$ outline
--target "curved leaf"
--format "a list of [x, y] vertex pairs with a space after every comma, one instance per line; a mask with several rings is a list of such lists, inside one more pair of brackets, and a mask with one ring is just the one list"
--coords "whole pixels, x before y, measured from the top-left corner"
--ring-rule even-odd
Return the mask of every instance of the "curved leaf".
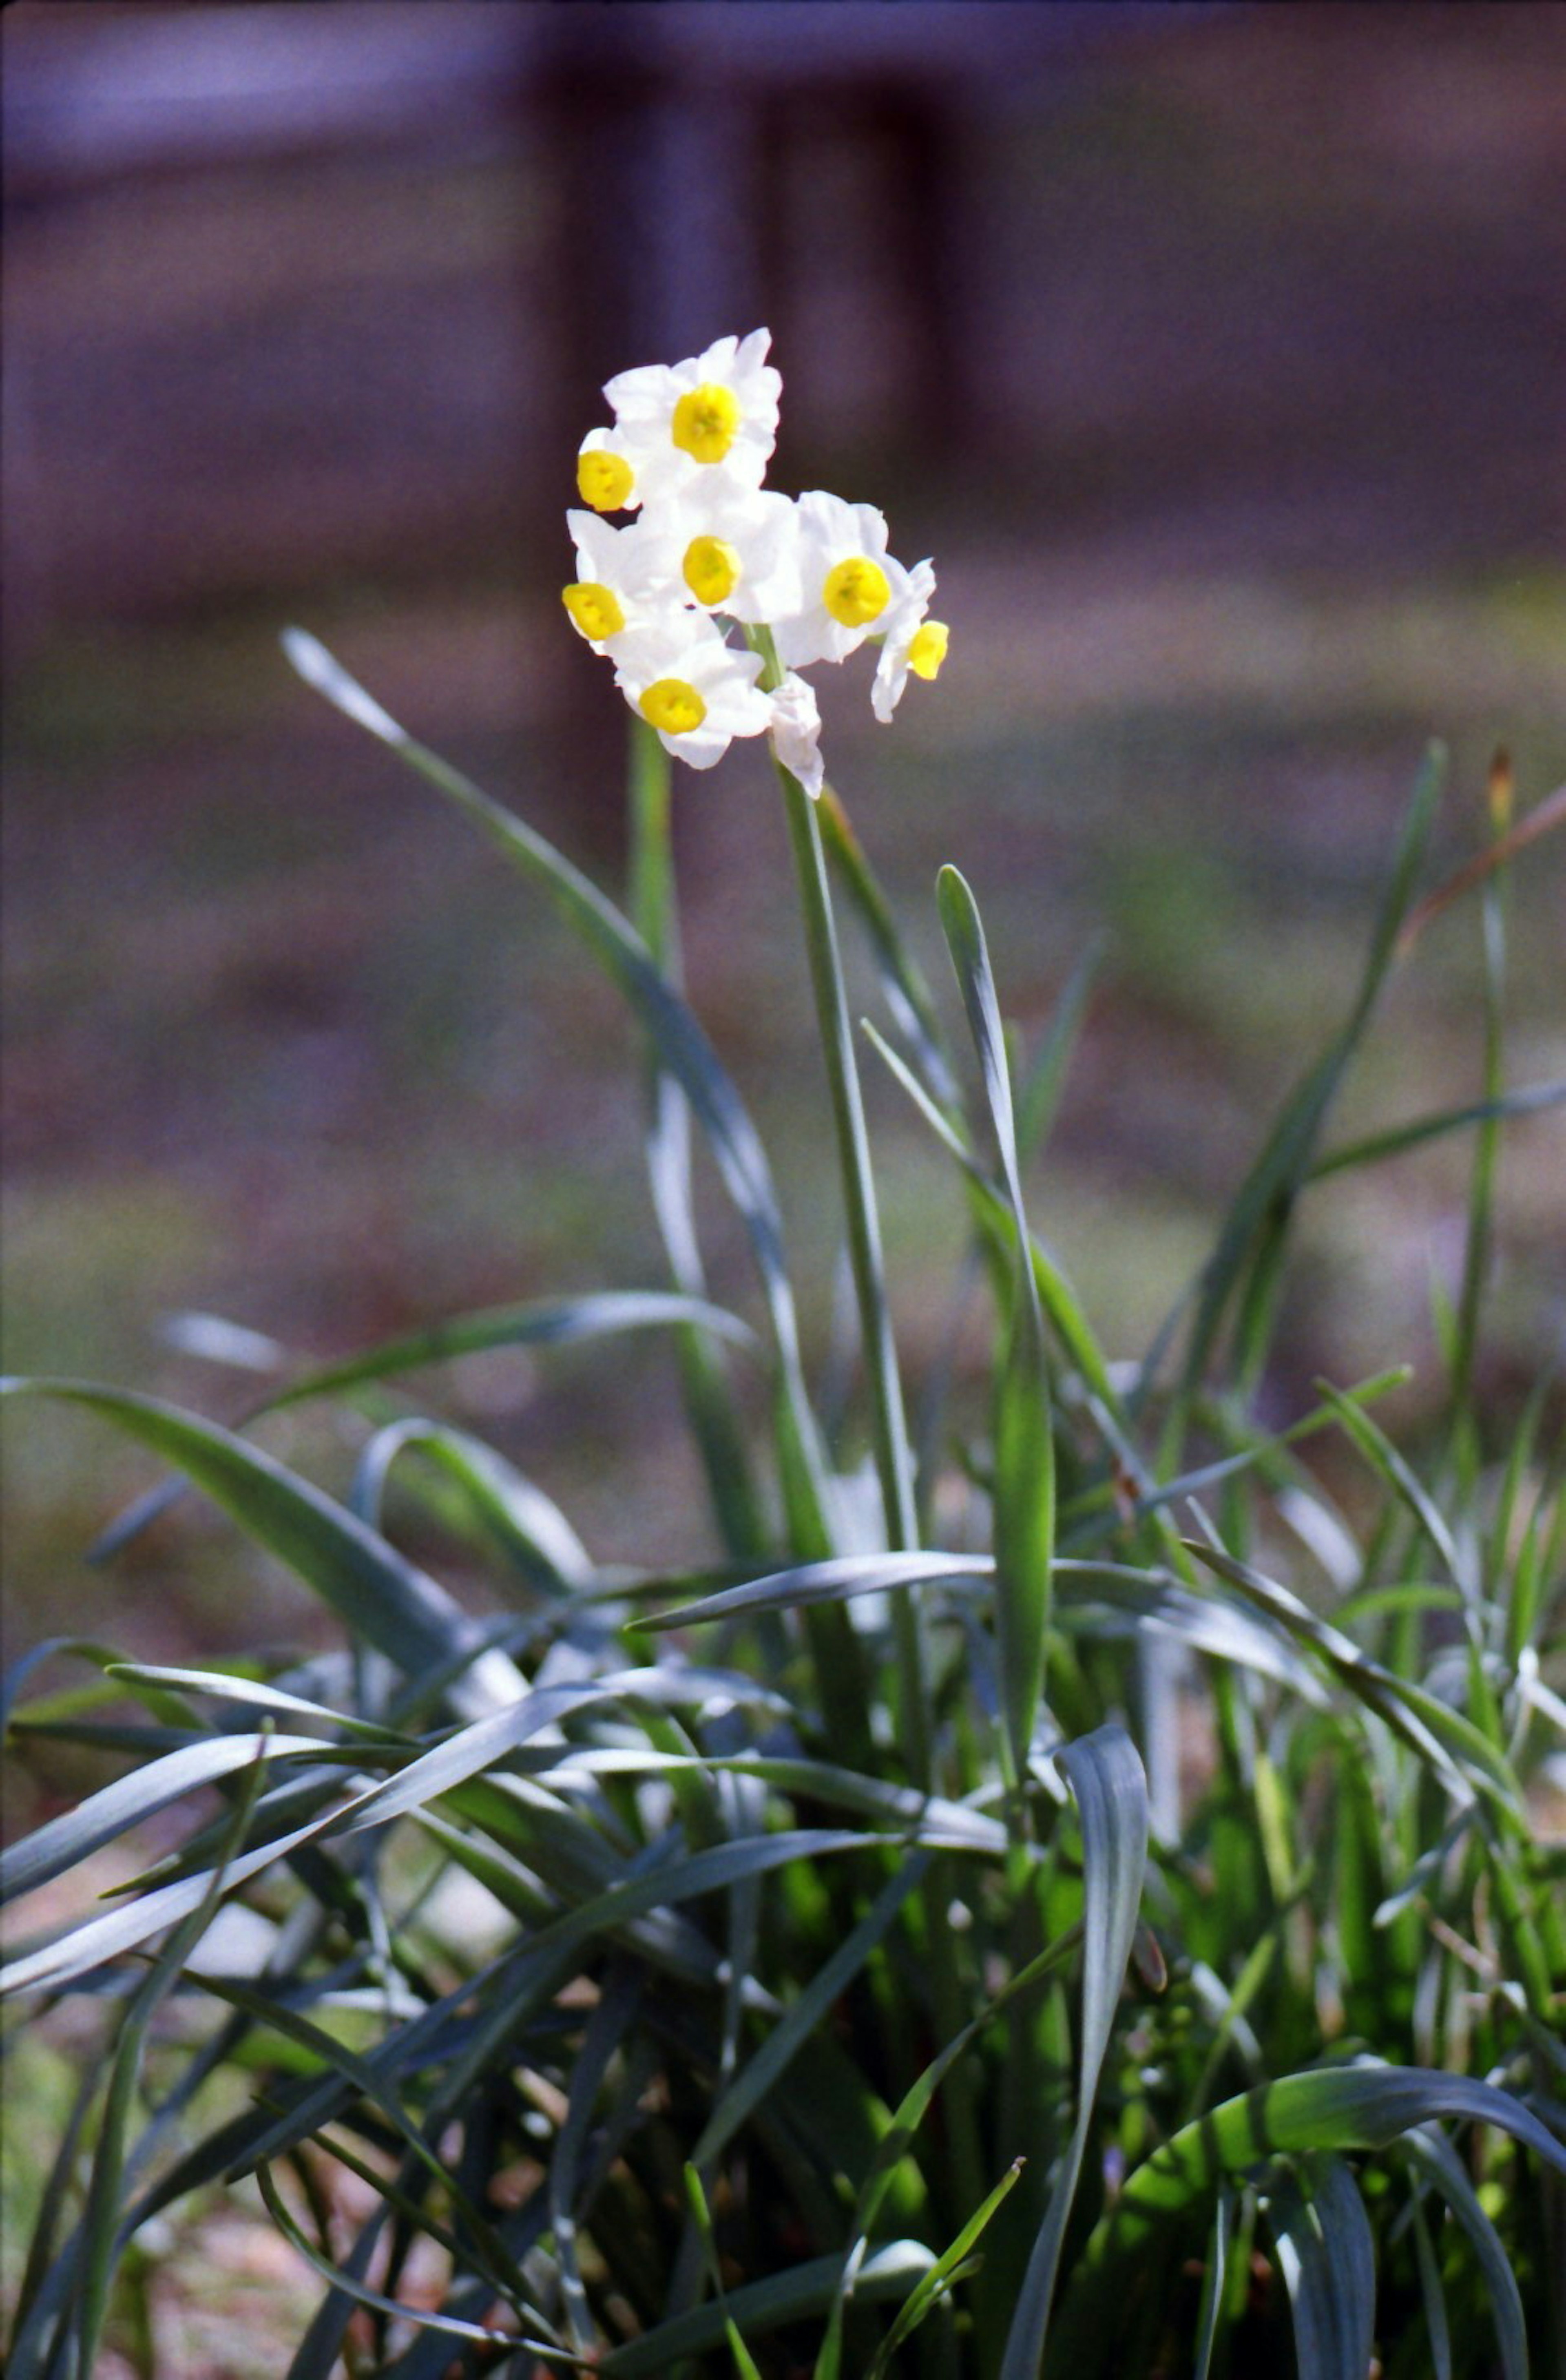
[[693, 1326], [738, 1344], [756, 1346], [756, 1333], [740, 1318], [705, 1299], [669, 1292], [601, 1292], [582, 1296], [504, 1305], [457, 1316], [421, 1330], [382, 1342], [355, 1355], [310, 1368], [268, 1398], [257, 1415], [344, 1390], [476, 1354], [509, 1347], [565, 1345], [650, 1329]]
[[[729, 2291], [722, 2304], [709, 2303], [667, 2321], [634, 2342], [609, 2351], [599, 2367], [605, 2380], [661, 2380], [684, 2359], [722, 2344], [727, 2321], [751, 2338], [821, 2314], [832, 2302], [841, 2269], [841, 2258], [830, 2254]], [[930, 2267], [934, 2256], [923, 2244], [907, 2240], [891, 2242], [867, 2260], [858, 2277], [856, 2294], [869, 2302], [899, 2295]]]
[[839, 1602], [869, 1594], [941, 1582], [992, 1579], [994, 1560], [983, 1555], [959, 1556], [931, 1552], [844, 1556], [798, 1565], [732, 1586], [665, 1613], [637, 1617], [636, 1627], [652, 1632], [727, 1617], [742, 1612], [799, 1608], [819, 1602]]
[[1077, 2265], [1062, 2313], [1062, 2354], [1109, 2323], [1114, 2299], [1144, 2259], [1156, 2270], [1153, 2247], [1165, 2226], [1187, 2222], [1224, 2173], [1241, 2174], [1284, 2153], [1382, 2151], [1416, 2128], [1449, 2119], [1484, 2123], [1504, 2130], [1560, 2173], [1566, 2174], [1566, 2149], [1524, 2103], [1487, 2082], [1435, 2070], [1366, 2063], [1298, 2071], [1230, 2100], [1183, 2129], [1128, 2177], [1112, 2209], [1097, 2227]]
[[1075, 2125], [1023, 2280], [1006, 2342], [1000, 2380], [1034, 2380], [1042, 2362], [1061, 2250], [1093, 2119], [1096, 2093], [1137, 1923], [1146, 1865], [1149, 1822], [1147, 1780], [1136, 1750], [1123, 1730], [1105, 1726], [1054, 1755], [1077, 1801], [1082, 1832], [1085, 1888], [1084, 1973], [1078, 2051], [1078, 2090]]
[[152, 1761], [91, 1795], [0, 1853], [0, 1903], [39, 1888], [186, 1793], [264, 1761], [300, 1755], [318, 1756], [324, 1748], [319, 1738], [270, 1736], [259, 1744], [254, 1730], [188, 1745]]
[[1339, 2156], [1303, 2159], [1298, 2174], [1284, 2167], [1268, 2184], [1266, 2198], [1280, 2264], [1291, 2301], [1300, 2380], [1365, 2380], [1371, 2364], [1376, 2301], [1374, 2247], [1368, 2217], [1353, 2175]]
[[764, 1148], [748, 1115], [694, 1014], [666, 980], [639, 936], [608, 897], [544, 838], [406, 733], [310, 635], [292, 627], [283, 635], [284, 650], [298, 674], [346, 716], [379, 738], [460, 809], [514, 864], [545, 887], [560, 913], [624, 994], [704, 1129], [723, 1181], [747, 1229], [761, 1279], [795, 1427], [814, 1472], [820, 1474], [819, 1448], [804, 1386], [795, 1309], [783, 1245], [781, 1215]]
[[[179, 1469], [245, 1529], [303, 1579], [353, 1632], [384, 1653], [410, 1677], [447, 1663], [483, 1645], [483, 1632], [434, 1581], [320, 1490], [236, 1435], [174, 1406], [143, 1395], [65, 1379], [0, 1379], [0, 1393], [47, 1398], [99, 1414]], [[481, 1649], [449, 1692], [454, 1707], [469, 1715], [515, 1699], [526, 1690], [521, 1674], [504, 1654]]]

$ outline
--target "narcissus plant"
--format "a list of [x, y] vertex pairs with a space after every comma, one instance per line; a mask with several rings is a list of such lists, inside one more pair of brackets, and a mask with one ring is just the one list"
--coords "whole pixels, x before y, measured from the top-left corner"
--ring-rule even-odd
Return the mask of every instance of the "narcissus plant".
[[[815, 797], [823, 783], [817, 698], [799, 670], [845, 660], [868, 640], [881, 647], [871, 698], [877, 720], [889, 722], [911, 674], [934, 680], [948, 651], [948, 627], [927, 617], [936, 577], [929, 560], [907, 568], [890, 555], [888, 524], [877, 509], [818, 489], [793, 499], [762, 485], [776, 436], [782, 376], [766, 361], [771, 334], [762, 328], [741, 339], [727, 336], [683, 363], [635, 368], [605, 384], [615, 425], [590, 431], [577, 454], [577, 488], [589, 510], [568, 512], [579, 577], [563, 590], [563, 602], [579, 633], [614, 663], [617, 684], [673, 754], [697, 768], [710, 767], [734, 736], [771, 733], [774, 757]], [[639, 518], [618, 528], [603, 516], [635, 509]]]

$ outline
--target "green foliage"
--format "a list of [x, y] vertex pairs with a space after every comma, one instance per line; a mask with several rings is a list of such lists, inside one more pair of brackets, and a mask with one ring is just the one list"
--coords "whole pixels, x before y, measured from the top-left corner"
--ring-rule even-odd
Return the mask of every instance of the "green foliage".
[[[1089, 990], [1079, 969], [1029, 1064], [1009, 1048], [974, 892], [947, 868], [938, 901], [979, 1072], [977, 1100], [837, 795], [813, 808], [785, 778], [859, 1322], [858, 1396], [829, 1417], [807, 1373], [772, 1173], [744, 1104], [681, 990], [667, 781], [650, 736], [635, 747], [629, 917], [542, 839], [412, 741], [308, 638], [292, 639], [302, 673], [452, 802], [564, 916], [623, 995], [644, 1040], [650, 1196], [669, 1264], [665, 1281], [470, 1316], [286, 1378], [235, 1429], [125, 1390], [42, 1379], [5, 1385], [138, 1440], [308, 1585], [336, 1630], [331, 1650], [216, 1670], [137, 1664], [74, 1637], [31, 1655], [8, 1682], [10, 1742], [93, 1745], [123, 1772], [5, 1854], [0, 1896], [15, 1900], [12, 2145], [29, 2110], [29, 2171], [8, 2169], [10, 2369], [18, 2380], [86, 2380], [103, 2339], [137, 2356], [155, 2217], [225, 2192], [271, 2222], [321, 2294], [290, 2370], [405, 2379], [592, 2368], [612, 2375], [1239, 2374], [1262, 2364], [1362, 2380], [1373, 2350], [1390, 2373], [1558, 2370], [1566, 2352], [1562, 1858], [1537, 1824], [1545, 1762], [1563, 1731], [1562, 1466], [1547, 1381], [1499, 1441], [1475, 1400], [1485, 1253], [1502, 1127], [1560, 1094], [1505, 1081], [1501, 879], [1487, 877], [1483, 1100], [1331, 1149], [1332, 1110], [1407, 942], [1441, 771], [1422, 771], [1357, 990], [1265, 1136], [1186, 1300], [1139, 1367], [1111, 1366], [1024, 1203]], [[1398, 1374], [1320, 1394], [1281, 1429], [1261, 1420], [1295, 1206], [1332, 1176], [1467, 1128], [1477, 1151], [1447, 1415], [1435, 1444], [1400, 1446], [1369, 1410]], [[442, 1366], [480, 1346], [613, 1341], [656, 1382], [663, 1333], [710, 1502], [683, 1576], [599, 1565], [566, 1514], [439, 1401]], [[832, 902], [835, 886], [886, 999], [879, 1048], [949, 1156], [996, 1322], [986, 1431], [927, 1396], [915, 1476]], [[344, 1502], [256, 1442], [271, 1414], [314, 1399], [360, 1432], [358, 1475]], [[692, 1177], [702, 1145], [735, 1208], [759, 1277], [755, 1324], [708, 1295]], [[430, 1521], [491, 1588], [480, 1618], [393, 1538]], [[957, 1476], [984, 1517], [953, 1544], [930, 1521]], [[761, 1367], [770, 1428], [743, 1429], [734, 1366]], [[1350, 1480], [1352, 1526], [1305, 1447]], [[865, 1470], [880, 1485], [880, 1530], [867, 1546]], [[88, 1903], [105, 1855], [115, 1897]], [[196, 1799], [174, 1849], [166, 1814]]]

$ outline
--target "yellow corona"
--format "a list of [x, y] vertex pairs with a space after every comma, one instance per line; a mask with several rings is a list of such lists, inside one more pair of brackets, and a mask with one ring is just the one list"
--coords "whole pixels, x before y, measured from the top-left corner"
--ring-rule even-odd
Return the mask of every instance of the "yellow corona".
[[574, 624], [589, 641], [601, 642], [619, 633], [625, 625], [623, 610], [613, 591], [602, 583], [584, 582], [567, 586], [562, 592], [562, 600]]
[[713, 535], [699, 535], [686, 547], [682, 566], [686, 584], [699, 604], [716, 605], [725, 601], [738, 583], [742, 568], [740, 555], [733, 545]]
[[581, 499], [596, 512], [610, 512], [625, 507], [633, 491], [635, 476], [630, 465], [624, 457], [606, 449], [588, 447], [578, 456], [577, 481]]
[[873, 560], [856, 555], [835, 565], [827, 576], [822, 591], [822, 601], [830, 616], [847, 628], [860, 628], [876, 619], [886, 607], [891, 598], [890, 583], [884, 571]]
[[682, 395], [674, 406], [672, 425], [673, 444], [699, 463], [715, 464], [723, 461], [733, 444], [742, 417], [739, 403], [732, 389], [720, 382], [707, 382]]
[[644, 717], [659, 731], [673, 735], [688, 734], [700, 726], [707, 716], [707, 705], [696, 687], [674, 677], [655, 681], [639, 697], [639, 708]]

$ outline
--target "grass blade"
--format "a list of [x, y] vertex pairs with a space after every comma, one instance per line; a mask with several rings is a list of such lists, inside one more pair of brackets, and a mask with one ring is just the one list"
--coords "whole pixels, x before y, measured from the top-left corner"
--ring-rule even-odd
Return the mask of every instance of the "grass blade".
[[1002, 1746], [1010, 1783], [1024, 1775], [1043, 1685], [1050, 1609], [1050, 1572], [1054, 1547], [1055, 1488], [1052, 1415], [1040, 1302], [1028, 1251], [1030, 1244], [1022, 1196], [1010, 1076], [1003, 1033], [981, 921], [970, 889], [957, 869], [947, 866], [938, 878], [938, 905], [978, 1058], [1010, 1199], [1016, 1239], [1014, 1282], [1004, 1349], [995, 1378], [993, 1520], [996, 1573], [996, 1629], [1003, 1721]]
[[868, 2370], [866, 2380], [880, 2380], [889, 2369], [892, 2356], [960, 2280], [977, 2268], [970, 2253], [988, 2225], [1021, 2177], [1024, 2161], [1019, 2156], [959, 2231], [953, 2242], [917, 2283], [897, 2315]]
[[1147, 1857], [1149, 1820], [1146, 1777], [1135, 1747], [1121, 1729], [1107, 1726], [1066, 1747], [1055, 1757], [1077, 1801], [1082, 1835], [1085, 1886], [1084, 1957], [1076, 2121], [1022, 2284], [1006, 2342], [1000, 2380], [1034, 2380], [1042, 2363], [1062, 2246], [1094, 2115], [1094, 2102], [1138, 1918]]
[[783, 1249], [780, 1211], [765, 1152], [750, 1119], [694, 1014], [667, 983], [643, 941], [607, 896], [543, 837], [406, 733], [310, 635], [296, 628], [285, 632], [284, 650], [298, 674], [351, 720], [375, 735], [466, 815], [514, 865], [546, 890], [559, 911], [626, 999], [667, 1069], [677, 1080], [710, 1145], [718, 1168], [747, 1232], [767, 1302], [781, 1372], [800, 1451], [817, 1477], [821, 1467], [816, 1429], [805, 1389], [793, 1292]]
[[[482, 1633], [438, 1585], [321, 1491], [237, 1437], [174, 1406], [143, 1395], [66, 1380], [0, 1380], [0, 1393], [48, 1398], [96, 1413], [178, 1468], [246, 1530], [303, 1579], [352, 1632], [384, 1653], [411, 1678], [459, 1657], [482, 1642]], [[481, 1652], [450, 1695], [455, 1706], [470, 1712], [515, 1699], [524, 1687], [520, 1674], [504, 1654]]]
[[1362, 1038], [1390, 966], [1429, 835], [1445, 775], [1445, 750], [1433, 745], [1419, 773], [1402, 826], [1364, 970], [1349, 1014], [1289, 1098], [1231, 1207], [1219, 1241], [1200, 1277], [1197, 1303], [1170, 1427], [1171, 1440], [1183, 1431], [1184, 1409], [1206, 1372], [1220, 1324], [1245, 1269], [1265, 1267], [1282, 1232], [1294, 1196], [1312, 1168], [1317, 1142], [1353, 1055]]
[[1280, 2264], [1291, 2301], [1300, 2380], [1364, 2380], [1370, 2368], [1376, 2308], [1374, 2248], [1368, 2217], [1353, 2175], [1340, 2157], [1302, 2159], [1298, 2173], [1281, 2168], [1268, 2185], [1266, 2196]]

